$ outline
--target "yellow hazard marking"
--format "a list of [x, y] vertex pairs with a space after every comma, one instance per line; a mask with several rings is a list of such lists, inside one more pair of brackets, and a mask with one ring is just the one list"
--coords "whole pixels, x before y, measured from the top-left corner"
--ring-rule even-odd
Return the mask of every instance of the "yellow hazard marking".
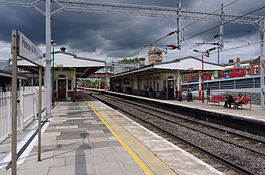
[[147, 175], [152, 175], [152, 173], [151, 172], [141, 160], [129, 147], [118, 135], [110, 126], [97, 112], [94, 107], [93, 107], [89, 101], [84, 98], [86, 102], [87, 102], [94, 112], [106, 126], [119, 142], [125, 149], [129, 154], [136, 162], [144, 172]]

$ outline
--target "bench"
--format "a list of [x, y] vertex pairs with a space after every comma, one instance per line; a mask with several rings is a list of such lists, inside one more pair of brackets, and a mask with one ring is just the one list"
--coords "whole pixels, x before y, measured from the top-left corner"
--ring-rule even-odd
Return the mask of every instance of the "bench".
[[[249, 98], [244, 98], [243, 102], [244, 100], [244, 104], [240, 104], [239, 106], [243, 109], [243, 105], [248, 105], [246, 104], [250, 103], [250, 111], [251, 109], [251, 99]], [[238, 98], [234, 98], [235, 102], [237, 99]], [[230, 103], [234, 105], [236, 104], [234, 103]]]
[[213, 104], [218, 103], [218, 106], [220, 102], [224, 102], [225, 100], [225, 96], [212, 96], [212, 98], [208, 100], [207, 99], [207, 104], [210, 102], [215, 103]]
[[[207, 104], [210, 102], [215, 103], [213, 104], [218, 103], [219, 106], [220, 102], [224, 102], [225, 100], [225, 96], [212, 96], [212, 98], [208, 100], [207, 99]], [[251, 99], [249, 98], [244, 98], [244, 104], [240, 104], [239, 106], [243, 109], [243, 105], [247, 105], [249, 102], [250, 106], [250, 111], [251, 109]], [[238, 98], [234, 98], [235, 102], [237, 99]], [[233, 105], [235, 105], [235, 103], [230, 103]]]

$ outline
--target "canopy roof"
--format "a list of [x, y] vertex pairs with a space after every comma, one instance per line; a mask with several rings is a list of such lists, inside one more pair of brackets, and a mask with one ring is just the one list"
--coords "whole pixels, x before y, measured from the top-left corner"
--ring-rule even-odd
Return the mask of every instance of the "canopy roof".
[[[98, 60], [87, 58], [82, 57], [78, 57], [77, 55], [61, 51], [56, 51], [58, 52], [54, 52], [54, 66], [55, 70], [76, 70], [76, 74], [77, 78], [86, 77], [101, 68], [105, 66], [105, 61]], [[19, 59], [17, 64], [19, 69], [20, 68], [21, 68], [29, 71], [34, 73], [38, 73], [38, 67], [35, 65], [23, 59]], [[46, 63], [44, 63], [43, 67], [46, 67]], [[52, 60], [51, 65], [53, 65], [53, 61]]]
[[[201, 59], [195, 57], [189, 56], [190, 57], [186, 57], [174, 60], [170, 62], [158, 63], [150, 65], [136, 69], [118, 74], [111, 76], [111, 78], [128, 75], [131, 74], [143, 72], [164, 72], [168, 70], [176, 71], [178, 70], [182, 72], [190, 71], [194, 72], [203, 70], [202, 69], [202, 63]], [[208, 62], [204, 62], [204, 71], [211, 71], [218, 70], [222, 70], [225, 68], [221, 65], [217, 64]]]

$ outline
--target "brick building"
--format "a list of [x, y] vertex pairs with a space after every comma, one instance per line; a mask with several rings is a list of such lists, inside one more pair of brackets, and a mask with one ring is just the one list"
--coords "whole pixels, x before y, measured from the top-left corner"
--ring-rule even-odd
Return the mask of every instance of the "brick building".
[[[232, 59], [229, 60], [229, 63], [225, 64], [225, 69], [237, 68], [238, 67], [245, 68], [246, 72], [246, 75], [251, 75], [249, 76], [255, 75], [259, 75], [260, 73], [260, 57], [258, 57], [258, 58], [246, 60], [241, 61], [240, 58], [236, 58], [235, 61]], [[182, 74], [182, 83], [194, 82], [198, 81], [199, 77], [198, 73], [192, 72], [190, 73]]]
[[161, 63], [163, 60], [163, 52], [157, 47], [154, 48], [154, 50], [152, 46], [149, 46], [149, 49], [148, 56], [149, 54], [148, 59], [148, 64], [151, 65], [149, 64]]

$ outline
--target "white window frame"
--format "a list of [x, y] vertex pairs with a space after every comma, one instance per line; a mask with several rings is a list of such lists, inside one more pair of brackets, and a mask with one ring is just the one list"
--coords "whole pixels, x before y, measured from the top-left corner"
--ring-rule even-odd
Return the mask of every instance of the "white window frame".
[[254, 74], [257, 75], [258, 73], [258, 66], [254, 66]]

